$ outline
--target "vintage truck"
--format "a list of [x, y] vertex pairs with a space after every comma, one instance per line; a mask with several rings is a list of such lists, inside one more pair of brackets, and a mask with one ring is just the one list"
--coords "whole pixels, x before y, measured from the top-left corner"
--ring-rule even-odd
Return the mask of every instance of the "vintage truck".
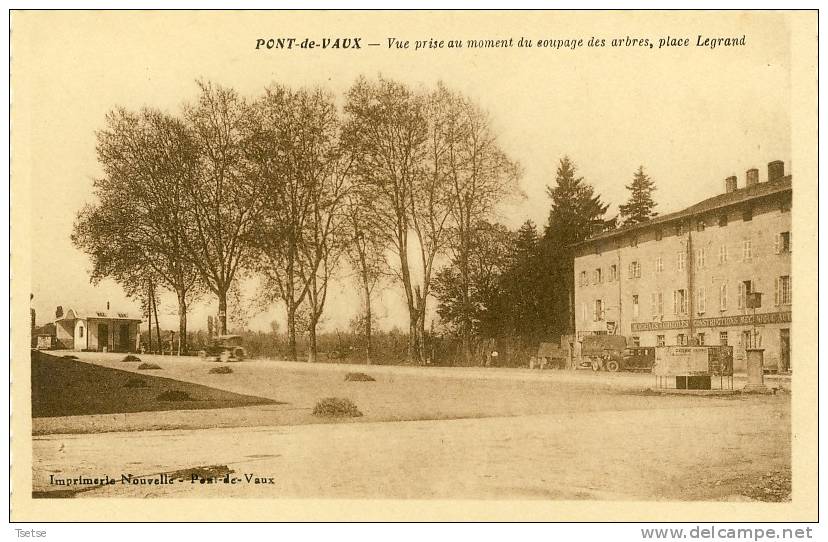
[[544, 369], [548, 368], [563, 369], [567, 368], [568, 362], [568, 351], [555, 343], [547, 342], [540, 342], [536, 355], [530, 358], [530, 368], [535, 368]]

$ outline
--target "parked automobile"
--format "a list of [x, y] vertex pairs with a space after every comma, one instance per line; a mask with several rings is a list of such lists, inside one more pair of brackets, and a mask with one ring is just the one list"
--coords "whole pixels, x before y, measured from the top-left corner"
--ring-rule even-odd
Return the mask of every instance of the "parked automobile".
[[247, 356], [246, 351], [242, 345], [242, 338], [238, 335], [219, 335], [214, 338], [212, 343], [198, 352], [199, 357], [207, 359], [217, 362], [230, 362], [243, 361]]
[[655, 347], [629, 347], [625, 349], [620, 363], [613, 359], [609, 361], [605, 364], [605, 368], [609, 371], [616, 371], [620, 370], [627, 371], [644, 371], [651, 372], [655, 362]]

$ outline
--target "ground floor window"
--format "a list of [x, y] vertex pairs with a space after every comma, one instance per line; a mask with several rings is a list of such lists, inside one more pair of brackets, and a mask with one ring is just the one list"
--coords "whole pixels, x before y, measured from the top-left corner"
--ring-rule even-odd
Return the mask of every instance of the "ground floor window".
[[661, 347], [665, 346], [665, 335], [657, 335], [656, 340], [656, 344]]
[[638, 336], [633, 336], [632, 339], [633, 346], [638, 347], [640, 346], [640, 337]]
[[687, 344], [687, 339], [685, 334], [678, 334], [676, 340], [676, 344], [682, 346], [686, 346]]
[[728, 332], [726, 331], [723, 331], [719, 332], [719, 344], [723, 346], [727, 346], [728, 344]]
[[705, 333], [698, 333], [697, 336], [697, 342], [699, 346], [704, 346], [705, 344]]

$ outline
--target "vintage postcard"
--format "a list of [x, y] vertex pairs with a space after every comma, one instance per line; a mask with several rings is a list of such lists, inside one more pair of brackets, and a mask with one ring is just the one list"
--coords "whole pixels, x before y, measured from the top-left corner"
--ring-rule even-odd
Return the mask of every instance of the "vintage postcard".
[[817, 514], [817, 13], [800, 11], [20, 11], [11, 12], [12, 520], [19, 521], [269, 520], [814, 521]]

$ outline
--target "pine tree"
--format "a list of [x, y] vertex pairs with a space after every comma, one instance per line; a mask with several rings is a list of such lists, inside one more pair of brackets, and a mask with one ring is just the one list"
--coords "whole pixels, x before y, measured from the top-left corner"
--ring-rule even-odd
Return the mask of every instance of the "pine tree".
[[656, 204], [653, 200], [652, 193], [656, 188], [654, 182], [644, 171], [643, 165], [636, 171], [632, 183], [626, 187], [630, 192], [630, 196], [626, 204], [619, 206], [620, 215], [623, 220], [623, 226], [627, 226], [641, 223], [649, 220], [658, 214], [654, 211]]
[[608, 204], [603, 203], [592, 186], [576, 175], [577, 166], [566, 155], [561, 159], [556, 175], [556, 185], [546, 188], [552, 203], [543, 241], [543, 260], [548, 271], [545, 275], [544, 287], [537, 293], [543, 297], [547, 313], [547, 333], [551, 336], [574, 332], [574, 260], [573, 245], [589, 237], [615, 227], [616, 219], [605, 219]]

